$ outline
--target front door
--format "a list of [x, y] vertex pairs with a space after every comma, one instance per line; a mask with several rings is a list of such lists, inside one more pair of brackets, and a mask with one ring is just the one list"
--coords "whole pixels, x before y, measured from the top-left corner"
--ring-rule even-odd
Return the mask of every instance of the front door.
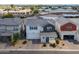
[[46, 37], [46, 43], [50, 42], [49, 41], [49, 37]]

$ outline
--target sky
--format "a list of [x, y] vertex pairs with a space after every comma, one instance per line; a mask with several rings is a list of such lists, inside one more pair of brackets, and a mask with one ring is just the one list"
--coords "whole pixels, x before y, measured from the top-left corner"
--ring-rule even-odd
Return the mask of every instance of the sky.
[[0, 4], [28, 4], [26, 5], [33, 4], [79, 4], [79, 0], [0, 0]]

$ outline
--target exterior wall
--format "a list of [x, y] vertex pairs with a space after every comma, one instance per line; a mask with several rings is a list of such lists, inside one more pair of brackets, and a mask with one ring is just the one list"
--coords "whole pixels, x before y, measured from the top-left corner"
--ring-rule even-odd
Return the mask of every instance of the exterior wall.
[[[66, 35], [74, 35], [74, 40], [78, 40], [77, 41], [79, 40], [78, 37], [79, 37], [78, 34], [77, 29], [78, 31], [78, 26], [74, 25], [76, 24], [70, 24], [72, 23], [68, 24], [67, 23], [64, 25], [60, 26], [60, 24], [56, 22], [56, 25], [55, 26], [57, 31], [58, 31], [61, 38], [62, 40], [63, 38], [63, 36]], [[66, 28], [67, 26], [71, 26], [72, 28], [68, 31]], [[64, 27], [63, 28], [63, 29], [60, 28]]]
[[64, 32], [60, 32], [61, 39], [63, 39], [63, 36], [66, 35], [74, 35], [74, 40], [77, 40], [77, 31], [62, 31]]
[[55, 24], [55, 28], [59, 33], [60, 31], [60, 24], [56, 22]]
[[54, 32], [50, 32], [52, 33], [43, 33], [39, 34], [41, 35], [41, 41], [42, 43], [46, 43], [46, 38], [49, 37], [49, 41], [54, 39], [57, 38], [57, 34]]
[[[19, 32], [20, 33], [21, 26], [19, 25], [15, 26], [11, 26], [7, 25], [9, 26], [5, 25], [1, 25], [0, 28], [0, 32], [8, 32], [7, 34], [10, 33], [15, 33]], [[3, 34], [4, 34], [5, 33], [3, 33]]]
[[40, 31], [44, 30], [43, 29], [41, 26], [37, 26], [38, 29], [36, 30], [30, 30], [30, 26], [26, 26], [26, 39], [40, 39]]
[[61, 32], [62, 31], [76, 31], [77, 30], [77, 26], [74, 24], [70, 23], [67, 23], [65, 24], [60, 27]]
[[77, 35], [77, 39], [75, 40], [79, 41], [79, 34], [78, 31], [76, 37]]
[[46, 37], [42, 36], [41, 37], [41, 43], [46, 43]]
[[60, 25], [60, 30], [61, 32], [60, 33], [61, 39], [64, 39], [63, 37], [65, 36], [63, 35], [74, 35], [74, 40], [77, 40], [78, 36], [77, 38], [77, 26], [75, 24], [69, 23], [67, 23], [65, 24], [61, 26]]
[[55, 30], [55, 26], [50, 24], [48, 24], [44, 26], [43, 29], [44, 32], [54, 32]]
[[[46, 36], [41, 36], [41, 43], [46, 43]], [[53, 40], [57, 37], [49, 36], [47, 37], [49, 37], [49, 41], [52, 40]]]
[[31, 10], [26, 11], [28, 10], [22, 10], [16, 11], [10, 10], [12, 11], [0, 11], [2, 12], [1, 15], [6, 14], [9, 12], [10, 13], [14, 15], [15, 16], [23, 16], [30, 15], [31, 14]]
[[78, 25], [77, 32], [77, 41], [79, 41], [79, 27]]

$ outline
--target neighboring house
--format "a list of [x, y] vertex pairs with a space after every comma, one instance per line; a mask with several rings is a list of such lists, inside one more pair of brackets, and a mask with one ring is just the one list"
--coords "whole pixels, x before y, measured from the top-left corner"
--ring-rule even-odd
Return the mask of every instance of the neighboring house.
[[77, 40], [79, 38], [77, 37], [78, 33], [77, 35], [78, 25], [74, 22], [73, 22], [69, 19], [61, 17], [60, 18], [55, 20], [56, 22], [56, 28], [59, 33], [59, 34], [61, 38], [61, 39], [68, 40]]
[[[14, 34], [12, 33], [20, 33], [21, 29], [22, 22], [20, 18], [3, 18], [5, 19], [0, 19], [0, 40], [4, 41], [8, 41], [7, 37], [12, 38], [10, 37]], [[6, 38], [5, 39], [5, 37], [6, 37]]]
[[58, 9], [53, 10], [50, 12], [56, 12], [54, 13], [61, 12], [77, 12], [77, 10], [69, 9], [58, 8]]
[[[70, 15], [69, 14], [68, 15], [67, 14], [63, 16], [63, 15], [60, 15], [60, 16], [45, 15], [45, 16], [40, 16], [43, 17], [44, 19], [50, 19], [48, 20], [49, 23], [54, 24], [55, 27], [55, 29], [57, 31], [57, 34], [59, 38], [64, 39], [64, 40], [76, 40], [79, 41], [79, 15], [78, 14], [72, 14], [72, 15], [71, 14]], [[52, 20], [55, 22], [53, 23]], [[67, 16], [66, 16], [67, 15]]]
[[25, 22], [26, 28], [26, 39], [31, 40], [33, 41], [31, 42], [35, 42], [39, 43], [37, 42], [46, 43], [50, 43], [48, 42], [54, 39], [59, 38], [66, 40], [77, 40], [78, 42], [78, 32], [77, 34], [78, 30], [78, 25], [74, 22], [73, 22], [69, 19], [63, 17], [63, 16], [50, 15], [47, 15], [43, 16], [35, 16], [26, 18], [24, 22]]
[[53, 40], [57, 38], [57, 34], [55, 28], [55, 26], [50, 24], [45, 24], [47, 25], [43, 26], [43, 30], [40, 34], [41, 38], [41, 42], [43, 43], [47, 42], [45, 43], [49, 43], [50, 40]]
[[13, 14], [15, 16], [21, 17], [25, 17], [29, 15], [31, 15], [31, 9], [27, 9], [23, 10], [2, 10], [0, 13], [1, 15], [9, 13]]
[[26, 40], [31, 40], [33, 44], [34, 43], [48, 43], [53, 40], [57, 38], [60, 38], [64, 40], [75, 40], [79, 41], [79, 20], [78, 15], [74, 15], [76, 16], [75, 17], [77, 16], [77, 18], [76, 18], [75, 19], [73, 15], [68, 15], [70, 16], [66, 15], [68, 16], [64, 15], [65, 16], [62, 15], [59, 16], [57, 15], [48, 14], [48, 15], [37, 16], [33, 16], [21, 19], [22, 18], [6, 18], [0, 19], [0, 40], [6, 41], [7, 40], [8, 42], [8, 39], [5, 39], [6, 37], [11, 38], [11, 35], [12, 37], [13, 33], [18, 33], [16, 32], [20, 33], [22, 31], [21, 35], [22, 33], [23, 37], [26, 37]]
[[[75, 24], [77, 28], [77, 30], [75, 31], [77, 31], [76, 35], [77, 39], [75, 40], [79, 41], [79, 16], [76, 17], [78, 18], [72, 17], [74, 18], [66, 18], [72, 21], [74, 24], [75, 22]], [[74, 27], [74, 29], [75, 29], [75, 28]]]
[[26, 39], [31, 40], [32, 40], [33, 43], [45, 43], [49, 42], [50, 39], [53, 39], [57, 38], [57, 32], [56, 34], [54, 25], [49, 23], [47, 18], [47, 20], [45, 19], [41, 19], [43, 18], [36, 16], [32, 16], [34, 17], [29, 17], [25, 19], [26, 29]]
[[70, 13], [78, 13], [78, 11], [77, 10], [69, 9], [65, 9], [61, 8], [53, 9], [47, 8], [49, 9], [44, 9], [44, 11], [42, 11], [41, 9], [40, 14], [52, 13], [55, 14], [53, 13], [57, 14], [61, 14]]

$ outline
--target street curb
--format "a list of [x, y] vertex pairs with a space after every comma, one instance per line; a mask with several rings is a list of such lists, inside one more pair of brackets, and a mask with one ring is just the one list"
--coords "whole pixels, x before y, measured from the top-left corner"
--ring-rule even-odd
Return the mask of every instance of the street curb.
[[0, 52], [4, 52], [15, 51], [79, 51], [79, 49], [0, 49]]

